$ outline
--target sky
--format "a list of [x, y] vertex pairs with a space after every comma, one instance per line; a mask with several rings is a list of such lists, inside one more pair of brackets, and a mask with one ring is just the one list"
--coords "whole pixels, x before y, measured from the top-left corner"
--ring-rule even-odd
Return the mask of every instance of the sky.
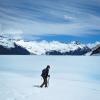
[[14, 37], [19, 38], [24, 38], [30, 40], [45, 40], [50, 41], [55, 40], [64, 42], [67, 41], [81, 41], [86, 43], [87, 42], [91, 42], [100, 41], [100, 0], [0, 0], [0, 34], [12, 34]]

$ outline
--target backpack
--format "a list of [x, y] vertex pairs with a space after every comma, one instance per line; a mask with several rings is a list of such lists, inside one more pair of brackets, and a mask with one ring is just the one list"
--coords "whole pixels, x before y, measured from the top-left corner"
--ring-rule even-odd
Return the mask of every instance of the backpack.
[[41, 76], [44, 77], [46, 77], [47, 73], [46, 74], [46, 69], [43, 69], [42, 72]]

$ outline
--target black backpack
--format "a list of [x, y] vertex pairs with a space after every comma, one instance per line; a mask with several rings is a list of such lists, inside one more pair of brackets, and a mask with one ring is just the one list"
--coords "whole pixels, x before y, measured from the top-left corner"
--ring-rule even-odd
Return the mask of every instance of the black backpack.
[[47, 73], [46, 74], [46, 69], [43, 69], [42, 72], [41, 76], [44, 77], [46, 77]]

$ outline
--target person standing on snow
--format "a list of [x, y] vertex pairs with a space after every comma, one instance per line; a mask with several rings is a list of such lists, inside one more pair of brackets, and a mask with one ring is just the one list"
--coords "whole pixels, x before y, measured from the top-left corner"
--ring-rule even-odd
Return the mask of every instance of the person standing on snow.
[[48, 64], [46, 68], [42, 70], [42, 74], [41, 75], [43, 79], [43, 82], [40, 86], [41, 88], [45, 85], [46, 88], [47, 86], [48, 81], [47, 78], [50, 77], [49, 72], [50, 66]]

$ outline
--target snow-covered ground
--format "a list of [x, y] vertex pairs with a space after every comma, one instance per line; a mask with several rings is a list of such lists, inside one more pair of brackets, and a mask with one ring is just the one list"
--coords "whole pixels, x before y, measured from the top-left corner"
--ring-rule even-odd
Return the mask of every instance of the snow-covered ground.
[[[100, 57], [92, 56], [94, 57], [86, 56], [77, 56], [79, 57], [71, 56], [0, 56], [0, 100], [62, 100], [100, 100]], [[49, 64], [50, 66], [51, 64], [50, 74], [51, 76], [49, 86], [48, 88], [39, 88], [33, 86], [37, 85], [40, 85], [42, 81], [41, 76], [40, 78], [41, 70]]]

